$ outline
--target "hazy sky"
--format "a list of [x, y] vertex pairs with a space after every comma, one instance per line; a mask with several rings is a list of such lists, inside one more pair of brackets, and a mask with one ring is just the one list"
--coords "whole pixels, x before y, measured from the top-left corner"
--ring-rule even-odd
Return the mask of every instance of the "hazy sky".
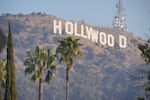
[[[45, 12], [49, 14], [55, 15], [55, 16], [67, 20], [80, 21], [78, 20], [84, 19], [88, 24], [92, 25], [108, 27], [112, 27], [112, 22], [116, 13], [117, 9], [115, 8], [118, 1], [119, 0], [0, 0], [0, 14], [9, 13], [15, 14], [22, 13], [28, 14], [32, 12]], [[138, 36], [143, 37], [144, 37], [143, 33], [146, 33], [150, 35], [150, 33], [148, 30], [150, 27], [150, 0], [124, 0], [125, 14], [126, 12], [128, 31], [131, 32], [132, 32]]]

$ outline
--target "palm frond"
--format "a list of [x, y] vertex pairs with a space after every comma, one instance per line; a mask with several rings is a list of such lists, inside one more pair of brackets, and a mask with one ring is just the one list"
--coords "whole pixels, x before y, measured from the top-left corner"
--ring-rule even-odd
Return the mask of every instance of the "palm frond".
[[48, 83], [50, 82], [51, 79], [52, 81], [53, 73], [49, 70], [46, 75], [45, 81]]
[[59, 54], [60, 55], [59, 59], [59, 63], [63, 62], [61, 61], [68, 62], [68, 59], [72, 58], [74, 56], [82, 56], [82, 53], [80, 49], [79, 51], [79, 47], [83, 44], [80, 44], [79, 41], [81, 39], [78, 38], [74, 39], [71, 37], [65, 37], [67, 38], [62, 38], [59, 40], [60, 44], [57, 48], [56, 51], [57, 56]]
[[25, 75], [30, 74], [32, 74], [35, 70], [35, 65], [33, 63], [32, 65], [26, 68], [25, 71]]
[[144, 44], [139, 44], [138, 47], [141, 52], [141, 56], [144, 58], [145, 62], [150, 63], [150, 45], [148, 44], [150, 40], [148, 40], [148, 42]]
[[56, 64], [55, 66], [54, 64], [50, 66], [50, 69], [54, 74], [57, 70]]
[[40, 75], [40, 71], [38, 70], [36, 70], [33, 75], [32, 74], [31, 80], [35, 82], [39, 80]]
[[24, 63], [25, 66], [31, 66], [33, 62], [33, 60], [31, 59], [26, 59]]
[[35, 57], [33, 53], [29, 51], [27, 51], [27, 56], [32, 59], [36, 58]]
[[[52, 55], [51, 50], [52, 52], [52, 48], [50, 48], [46, 50], [45, 47], [36, 46], [35, 51], [33, 54], [31, 51], [28, 51], [27, 54], [28, 58], [24, 61], [24, 65], [27, 66], [25, 70], [25, 75], [29, 74], [32, 75], [31, 78], [34, 82], [35, 81], [39, 80], [41, 73], [41, 71], [39, 70], [44, 69], [46, 71], [51, 71], [52, 73], [52, 74], [56, 72], [56, 68], [57, 69], [55, 65], [56, 55]], [[50, 75], [49, 78], [50, 80]], [[45, 80], [47, 80], [46, 78]], [[48, 76], [47, 77], [48, 79]]]

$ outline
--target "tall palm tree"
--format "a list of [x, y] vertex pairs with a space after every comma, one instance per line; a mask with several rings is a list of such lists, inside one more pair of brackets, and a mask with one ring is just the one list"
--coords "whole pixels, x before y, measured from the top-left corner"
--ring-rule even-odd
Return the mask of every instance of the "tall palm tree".
[[55, 61], [55, 57], [56, 56], [52, 55], [51, 51], [52, 51], [51, 49], [45, 50], [45, 48], [37, 46], [34, 53], [33, 53], [30, 51], [27, 52], [27, 56], [29, 57], [25, 60], [24, 65], [28, 67], [25, 70], [25, 74], [31, 74], [31, 79], [34, 81], [38, 81], [39, 79], [39, 100], [43, 100], [43, 88], [44, 82], [48, 82], [49, 84], [50, 80], [52, 80], [53, 75], [56, 71]]
[[60, 45], [58, 46], [56, 50], [56, 54], [59, 60], [59, 64], [60, 63], [64, 62], [66, 65], [66, 100], [68, 100], [68, 93], [69, 81], [70, 73], [70, 69], [73, 68], [74, 64], [73, 66], [74, 60], [73, 62], [73, 57], [80, 56], [82, 56], [82, 52], [79, 47], [83, 44], [80, 44], [79, 41], [81, 39], [74, 39], [71, 37], [67, 37], [65, 38], [61, 38], [59, 41]]
[[6, 81], [6, 62], [4, 61], [0, 61], [0, 100], [2, 100], [3, 97], [2, 92], [2, 88], [5, 87]]

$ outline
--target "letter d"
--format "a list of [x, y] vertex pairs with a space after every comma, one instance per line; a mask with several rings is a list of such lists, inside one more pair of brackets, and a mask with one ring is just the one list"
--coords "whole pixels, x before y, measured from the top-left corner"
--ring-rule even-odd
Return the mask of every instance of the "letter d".
[[119, 35], [119, 47], [122, 48], [126, 48], [127, 46], [127, 38], [125, 36], [121, 35]]

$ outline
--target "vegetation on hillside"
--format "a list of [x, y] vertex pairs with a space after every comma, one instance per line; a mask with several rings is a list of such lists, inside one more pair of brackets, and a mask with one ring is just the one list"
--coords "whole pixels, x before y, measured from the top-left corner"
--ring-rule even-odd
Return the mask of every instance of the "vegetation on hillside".
[[[113, 34], [116, 38], [119, 34], [123, 34], [128, 37], [128, 47], [125, 49], [119, 49], [115, 44], [115, 48], [110, 48], [106, 46], [103, 46], [100, 44], [95, 45], [95, 44], [88, 40], [83, 38], [80, 39], [80, 43], [84, 44], [83, 48], [82, 46], [83, 57], [73, 57], [74, 65], [75, 66], [71, 71], [71, 78], [69, 78], [69, 99], [74, 100], [133, 100], [137, 99], [137, 97], [141, 95], [142, 91], [142, 82], [137, 80], [133, 81], [131, 77], [139, 74], [137, 70], [138, 68], [150, 66], [144, 62], [139, 54], [139, 51], [137, 47], [137, 43], [144, 43], [144, 41], [133, 35], [116, 32], [115, 30], [108, 28], [95, 27], [96, 29], [109, 34]], [[29, 58], [25, 51], [29, 51], [34, 54], [34, 48], [40, 45], [44, 45], [44, 47], [57, 48], [59, 45], [57, 40], [61, 40], [64, 35], [59, 35], [53, 34], [52, 27], [52, 20], [56, 17], [49, 15], [44, 15], [38, 14], [34, 14], [23, 15], [25, 14], [15, 15], [10, 15], [12, 14], [0, 16], [0, 25], [6, 34], [8, 29], [7, 26], [8, 22], [10, 22], [12, 26], [13, 31], [14, 45], [14, 60], [16, 69], [16, 75], [18, 96], [18, 100], [38, 100], [39, 96], [38, 92], [39, 88], [39, 83], [33, 83], [30, 79], [33, 74], [26, 76], [23, 74], [27, 67], [22, 63]], [[65, 95], [66, 85], [63, 83], [66, 83], [66, 71], [67, 65], [62, 61], [64, 64], [60, 63], [59, 65], [57, 60], [56, 62], [58, 70], [58, 73], [55, 73], [54, 78], [50, 80], [50, 84], [44, 84], [45, 88], [44, 89], [43, 100], [64, 100], [66, 96]], [[58, 58], [60, 58], [62, 54], [58, 54]], [[63, 23], [63, 20], [58, 18], [59, 21], [60, 19]]]
[[[150, 39], [146, 42], [148, 43], [143, 44], [139, 44], [139, 46], [138, 47], [141, 52], [141, 55], [147, 64], [150, 64]], [[145, 94], [144, 98], [140, 98], [137, 100], [149, 100], [150, 98], [150, 65], [147, 72], [147, 81], [144, 87], [145, 91], [145, 93], [144, 96]]]

